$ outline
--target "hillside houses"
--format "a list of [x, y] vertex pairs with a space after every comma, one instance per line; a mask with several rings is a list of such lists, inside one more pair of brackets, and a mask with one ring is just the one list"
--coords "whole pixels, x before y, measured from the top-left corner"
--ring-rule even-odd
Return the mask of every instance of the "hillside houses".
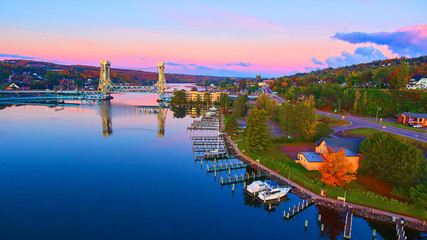
[[408, 89], [427, 89], [427, 75], [414, 75], [409, 81], [409, 82], [406, 87]]

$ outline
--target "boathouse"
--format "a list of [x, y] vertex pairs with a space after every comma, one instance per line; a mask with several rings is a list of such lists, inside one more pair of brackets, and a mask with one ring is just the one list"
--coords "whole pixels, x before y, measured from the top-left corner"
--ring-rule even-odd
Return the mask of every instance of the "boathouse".
[[328, 151], [328, 147], [334, 151], [340, 151], [342, 147], [345, 151], [345, 155], [346, 159], [352, 166], [352, 170], [356, 171], [359, 167], [359, 162], [363, 156], [360, 152], [359, 149], [362, 139], [358, 138], [321, 138], [315, 145], [315, 152], [302, 152], [298, 153], [297, 157], [296, 162], [301, 164], [308, 170], [319, 170], [324, 160], [324, 156]]

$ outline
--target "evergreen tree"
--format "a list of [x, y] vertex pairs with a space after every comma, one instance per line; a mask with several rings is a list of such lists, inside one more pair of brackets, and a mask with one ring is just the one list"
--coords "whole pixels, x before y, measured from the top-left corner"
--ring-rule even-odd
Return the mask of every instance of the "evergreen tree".
[[230, 106], [230, 99], [227, 94], [222, 93], [221, 95], [220, 93], [220, 107], [227, 111], [228, 111], [228, 110]]
[[186, 102], [185, 96], [185, 92], [183, 91], [177, 90], [179, 91], [175, 91], [173, 94], [171, 101], [172, 104], [185, 104]]
[[196, 104], [200, 105], [202, 101], [201, 100], [201, 96], [202, 95], [198, 94], [196, 100]]
[[317, 140], [323, 137], [327, 137], [334, 132], [326, 123], [320, 122], [320, 123], [316, 125], [315, 135], [315, 139]]
[[267, 119], [266, 114], [264, 110], [259, 110], [255, 108], [249, 111], [249, 115], [247, 118], [247, 128], [245, 132], [246, 136], [246, 141], [249, 151], [256, 153], [261, 153], [266, 151], [269, 146], [271, 142], [271, 137], [268, 126], [266, 123]]
[[236, 119], [236, 118], [232, 113], [228, 118], [225, 124], [225, 128], [224, 131], [228, 133], [232, 133], [236, 132], [237, 128], [239, 125], [239, 124]]
[[246, 100], [247, 102], [245, 95], [239, 95], [235, 102], [234, 100], [233, 107], [233, 114], [237, 117], [235, 118], [240, 118], [245, 116], [246, 112]]
[[353, 106], [353, 112], [358, 112], [358, 104], [361, 94], [360, 96], [360, 92], [358, 89], [355, 94], [355, 100]]
[[205, 103], [210, 103], [211, 101], [211, 96], [210, 92], [206, 92], [205, 91], [204, 96]]

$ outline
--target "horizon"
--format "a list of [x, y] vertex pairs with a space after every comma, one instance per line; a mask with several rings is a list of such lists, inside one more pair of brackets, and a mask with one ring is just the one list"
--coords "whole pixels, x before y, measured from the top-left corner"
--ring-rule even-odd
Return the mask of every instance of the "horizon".
[[0, 28], [0, 59], [19, 59], [49, 62], [65, 65], [81, 65], [98, 67], [101, 59], [109, 60], [115, 69], [147, 71], [143, 68], [155, 67], [157, 62], [164, 61], [166, 73], [226, 77], [254, 78], [258, 74], [264, 78], [279, 77], [318, 69], [333, 68], [399, 57], [417, 57], [427, 55], [427, 27], [423, 13], [427, 2], [415, 0], [409, 2], [391, 1], [371, 1], [355, 0], [344, 3], [337, 1], [322, 3], [313, 1], [291, 2], [274, 2], [270, 4], [219, 1], [215, 2], [194, 3], [189, 1], [178, 3], [171, 1], [159, 3], [141, 3], [137, 1], [128, 1], [124, 3], [75, 1], [71, 4], [53, 1], [33, 2], [23, 0], [4, 3], [0, 12], [3, 22]]
[[[76, 64], [65, 64], [59, 63], [52, 61], [32, 60], [20, 58], [12, 58], [6, 59], [8, 58], [2, 59], [0, 56], [0, 62], [7, 61], [14, 61], [19, 60], [33, 62], [40, 62], [45, 63], [56, 64], [64, 66], [73, 66], [92, 67], [99, 68], [100, 66]], [[225, 78], [248, 79], [255, 79], [256, 77], [247, 76], [249, 77], [234, 76], [225, 76], [211, 75], [197, 74], [181, 73], [165, 72], [166, 75], [170, 74], [173, 75], [182, 75], [199, 76], [203, 76], [219, 78]], [[267, 77], [262, 77], [262, 79], [273, 79], [283, 77], [288, 77], [297, 74], [309, 73], [313, 72], [327, 68], [326, 66], [325, 68], [313, 69], [307, 72], [297, 72], [290, 74], [281, 76]], [[377, 61], [381, 61], [395, 59], [399, 59], [404, 58], [406, 57], [395, 57], [393, 58], [389, 58], [381, 60], [374, 60], [369, 62], [357, 63], [355, 64], [336, 67], [331, 67], [334, 69], [342, 67], [349, 67], [360, 64], [367, 64], [372, 63]], [[153, 71], [141, 69], [121, 68], [119, 68], [111, 67], [111, 70], [137, 71], [138, 71], [154, 73], [157, 73], [157, 70]], [[425, 56], [418, 56], [421, 57], [426, 57], [427, 55], [423, 55]], [[151, 69], [154, 67], [150, 68]]]

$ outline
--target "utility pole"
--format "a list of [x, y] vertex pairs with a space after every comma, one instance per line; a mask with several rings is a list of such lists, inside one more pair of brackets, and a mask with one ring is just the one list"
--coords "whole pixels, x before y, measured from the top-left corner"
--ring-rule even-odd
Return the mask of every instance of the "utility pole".
[[339, 100], [339, 105], [338, 114], [340, 111], [340, 104], [341, 100]]
[[378, 112], [379, 108], [377, 104], [377, 106], [376, 119], [376, 121], [378, 121], [377, 117], [378, 119]]

